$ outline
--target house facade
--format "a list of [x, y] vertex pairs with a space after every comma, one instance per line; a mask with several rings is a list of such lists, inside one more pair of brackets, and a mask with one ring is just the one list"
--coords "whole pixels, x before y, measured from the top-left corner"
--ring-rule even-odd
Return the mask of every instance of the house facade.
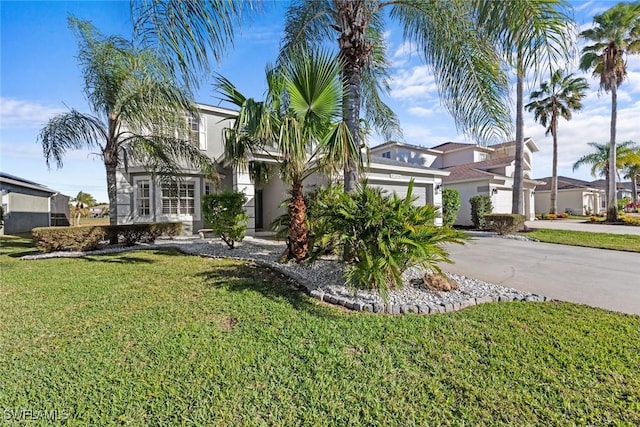
[[[262, 232], [270, 232], [272, 222], [286, 211], [281, 203], [289, 197], [289, 186], [280, 180], [275, 167], [266, 183], [254, 182], [247, 168], [233, 166], [224, 158], [224, 133], [226, 128], [231, 128], [238, 111], [198, 103], [200, 114], [197, 118], [187, 118], [191, 132], [190, 140], [201, 150], [218, 163], [220, 180], [217, 184], [193, 169], [184, 168], [176, 187], [163, 181], [140, 165], [117, 169], [117, 224], [157, 222], [182, 222], [184, 234], [195, 234], [199, 229], [208, 228], [203, 219], [201, 206], [202, 196], [224, 188], [244, 192], [247, 197], [245, 208], [249, 218], [246, 234], [251, 235]], [[442, 202], [441, 191], [444, 177], [448, 176], [449, 172], [372, 155], [362, 176], [372, 185], [405, 196], [410, 180], [414, 181], [414, 194], [417, 204], [432, 204], [441, 210]], [[320, 185], [324, 185], [334, 178], [317, 175], [313, 175], [304, 181], [305, 191], [311, 191]], [[275, 152], [266, 152], [248, 160], [275, 165], [279, 154]], [[441, 224], [442, 219], [438, 218], [436, 224]]]
[[[455, 224], [465, 226], [472, 225], [469, 198], [479, 194], [491, 196], [494, 213], [511, 213], [512, 209], [513, 175], [515, 167], [515, 141], [489, 146], [450, 142], [429, 148], [395, 142], [384, 143], [371, 149], [372, 154], [414, 165], [446, 171], [448, 175], [443, 177], [443, 187], [456, 189], [460, 193], [461, 205]], [[532, 178], [533, 162], [533, 154], [539, 150], [532, 138], [526, 138], [523, 156], [523, 214], [528, 219], [534, 219], [536, 210], [534, 195], [536, 186], [543, 183]]]
[[[594, 183], [572, 178], [562, 176], [558, 176], [558, 189], [556, 202], [558, 213], [568, 212], [577, 215], [588, 215], [602, 213], [606, 213], [606, 199], [604, 187]], [[536, 209], [538, 213], [548, 213], [550, 208], [551, 177], [539, 178], [544, 184], [537, 186], [535, 193], [535, 197]]]
[[0, 230], [0, 234], [12, 234], [28, 232], [37, 227], [45, 227], [59, 225], [69, 226], [69, 197], [43, 185], [12, 175], [0, 172], [0, 191], [4, 225]]

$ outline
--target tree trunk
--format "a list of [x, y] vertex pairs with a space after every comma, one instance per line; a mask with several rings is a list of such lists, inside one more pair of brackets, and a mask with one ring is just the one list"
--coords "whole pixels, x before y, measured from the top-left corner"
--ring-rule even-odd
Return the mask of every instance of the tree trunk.
[[[110, 225], [117, 225], [117, 194], [116, 179], [117, 157], [117, 153], [112, 153], [110, 149], [106, 149], [103, 153], [104, 162], [106, 171], [107, 187], [109, 203], [109, 219]], [[117, 244], [117, 236], [110, 235], [110, 244]]]
[[523, 97], [524, 73], [521, 59], [519, 57], [517, 66], [516, 107], [516, 125], [515, 148], [515, 166], [513, 178], [512, 209], [512, 214], [523, 214], [523, 166], [524, 144], [524, 137], [523, 133], [524, 129], [523, 110]]
[[288, 249], [288, 259], [294, 259], [299, 262], [307, 258], [309, 250], [309, 232], [307, 227], [306, 218], [307, 207], [304, 198], [302, 181], [297, 181], [293, 183], [290, 203], [288, 204], [289, 224]]
[[[360, 147], [361, 145], [359, 128], [361, 95], [361, 80], [362, 72], [371, 48], [365, 37], [365, 33], [369, 23], [366, 3], [361, 1], [343, 0], [335, 0], [337, 15], [337, 23], [340, 29], [340, 35], [338, 40], [341, 58], [343, 62], [342, 72], [344, 80], [345, 98], [343, 104], [343, 118], [352, 136], [355, 146]], [[344, 188], [346, 192], [354, 192], [358, 181], [358, 162], [350, 158], [344, 166]]]
[[632, 193], [633, 203], [637, 205], [639, 203], [638, 199], [637, 182], [638, 175], [632, 173], [631, 176], [632, 189]]
[[611, 87], [611, 97], [612, 101], [611, 118], [610, 141], [609, 159], [608, 188], [607, 213], [606, 218], [606, 222], [616, 222], [618, 218], [617, 203], [617, 197], [616, 178], [617, 174], [616, 163], [616, 159], [617, 155], [616, 150], [616, 133], [617, 111], [617, 87], [614, 76]]
[[551, 118], [552, 122], [553, 149], [552, 168], [552, 175], [550, 209], [550, 213], [554, 214], [557, 213], [557, 202], [558, 184], [557, 168], [558, 158], [557, 129], [557, 113], [554, 111]]

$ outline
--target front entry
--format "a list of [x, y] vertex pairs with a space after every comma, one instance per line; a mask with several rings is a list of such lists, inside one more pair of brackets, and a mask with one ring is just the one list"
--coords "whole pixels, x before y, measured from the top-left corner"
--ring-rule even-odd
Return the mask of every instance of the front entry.
[[264, 190], [260, 189], [255, 191], [255, 230], [263, 229], [263, 191]]

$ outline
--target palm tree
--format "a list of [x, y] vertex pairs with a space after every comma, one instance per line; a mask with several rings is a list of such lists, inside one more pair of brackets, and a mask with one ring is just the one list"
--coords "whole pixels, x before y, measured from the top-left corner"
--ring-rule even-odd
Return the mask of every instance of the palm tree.
[[[381, 0], [363, 1], [341, 0], [308, 1], [297, 0], [289, 8], [286, 16], [284, 41], [281, 59], [301, 50], [310, 51], [338, 40], [339, 56], [343, 64], [342, 74], [345, 87], [343, 117], [357, 146], [361, 146], [360, 123], [360, 108], [365, 108], [368, 118], [378, 118], [372, 122], [376, 129], [383, 132], [393, 128], [394, 121], [379, 95], [386, 90], [389, 66], [383, 34], [387, 17], [401, 25], [405, 39], [416, 44], [426, 62], [431, 65], [445, 106], [453, 116], [460, 128], [482, 141], [507, 134], [510, 126], [508, 109], [504, 101], [508, 95], [508, 82], [500, 64], [500, 59], [493, 45], [478, 34], [473, 7], [469, 3], [449, 0], [427, 2], [408, 0], [385, 1]], [[344, 187], [349, 192], [354, 191], [358, 177], [358, 163], [350, 162], [345, 166]]]
[[586, 79], [580, 77], [576, 77], [572, 74], [566, 75], [560, 70], [556, 70], [552, 74], [549, 82], [542, 83], [539, 90], [532, 92], [530, 96], [531, 102], [524, 107], [529, 111], [533, 111], [535, 119], [546, 128], [545, 136], [551, 134], [553, 139], [552, 179], [550, 201], [550, 213], [557, 213], [557, 178], [558, 146], [557, 137], [558, 121], [560, 117], [570, 121], [572, 117], [572, 111], [579, 111], [582, 107], [581, 101], [585, 97], [588, 86]]
[[[610, 176], [610, 145], [593, 142], [589, 142], [588, 145], [595, 149], [595, 152], [587, 154], [579, 158], [573, 165], [573, 172], [584, 165], [591, 165], [591, 174], [594, 178], [598, 176], [605, 177]], [[636, 144], [632, 141], [625, 141], [619, 145], [617, 152], [616, 166], [621, 168], [626, 160], [625, 156], [630, 154], [632, 147]], [[610, 193], [611, 189], [608, 185], [604, 188], [608, 205], [610, 202]], [[614, 175], [613, 203], [616, 203], [616, 197], [617, 189], [615, 185], [615, 177]]]
[[198, 87], [203, 77], [209, 75], [212, 60], [220, 61], [227, 48], [233, 44], [234, 33], [244, 18], [249, 17], [256, 7], [253, 0], [232, 1], [172, 0], [130, 0], [131, 15], [134, 23], [134, 37], [144, 46], [152, 49], [179, 81], [192, 88]]
[[499, 47], [508, 65], [514, 68], [516, 73], [516, 108], [514, 181], [512, 196], [512, 213], [520, 215], [523, 211], [523, 177], [524, 133], [524, 78], [532, 71], [534, 79], [543, 67], [551, 68], [570, 57], [570, 44], [573, 24], [568, 3], [563, 0], [526, 0], [510, 1], [476, 0], [480, 29]]
[[638, 203], [638, 190], [637, 185], [640, 178], [640, 148], [634, 144], [634, 148], [633, 148], [625, 155], [623, 160], [624, 164], [625, 178], [631, 180], [632, 188], [632, 195], [634, 203]]
[[579, 36], [595, 43], [583, 48], [579, 67], [584, 71], [593, 70], [593, 75], [600, 77], [600, 88], [607, 93], [611, 92], [611, 111], [609, 165], [607, 178], [608, 192], [608, 198], [607, 221], [617, 221], [617, 206], [615, 197], [616, 159], [617, 90], [624, 80], [627, 74], [625, 55], [640, 53], [640, 2], [634, 3], [620, 3], [601, 14], [594, 17], [595, 26], [582, 32]]
[[268, 67], [267, 72], [268, 91], [265, 100], [258, 102], [241, 94], [229, 80], [221, 76], [217, 77], [217, 89], [222, 99], [241, 108], [233, 128], [226, 133], [225, 156], [236, 165], [246, 163], [256, 156], [270, 156], [278, 165], [281, 178], [292, 186], [291, 197], [287, 207], [289, 217], [287, 258], [301, 261], [309, 256], [309, 234], [306, 221], [306, 205], [303, 192], [303, 181], [315, 171], [335, 172], [347, 162], [361, 162], [360, 150], [353, 140], [345, 123], [340, 121], [343, 95], [341, 82], [339, 78], [340, 63], [332, 56], [321, 52], [292, 56], [278, 68]]
[[117, 220], [116, 189], [116, 169], [133, 161], [147, 166], [149, 170], [169, 179], [180, 174], [182, 162], [186, 162], [198, 168], [208, 175], [215, 176], [215, 163], [191, 144], [187, 136], [187, 130], [185, 114], [197, 114], [186, 93], [168, 76], [163, 65], [147, 50], [139, 50], [129, 42], [119, 37], [104, 37], [88, 22], [70, 18], [69, 23], [79, 40], [79, 60], [83, 73], [86, 97], [93, 114], [84, 114], [74, 109], [54, 117], [42, 128], [39, 135], [47, 165], [53, 160], [62, 168], [65, 151], [87, 148], [98, 149], [105, 166], [109, 201], [110, 224], [115, 225]]

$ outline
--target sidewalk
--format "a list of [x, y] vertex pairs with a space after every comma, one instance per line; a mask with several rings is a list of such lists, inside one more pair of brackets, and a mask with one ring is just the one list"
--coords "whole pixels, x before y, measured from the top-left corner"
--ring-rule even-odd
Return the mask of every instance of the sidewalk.
[[594, 232], [616, 234], [640, 235], [640, 226], [614, 225], [585, 222], [584, 220], [565, 219], [559, 220], [544, 220], [526, 221], [525, 223], [528, 228], [548, 229], [577, 231]]

